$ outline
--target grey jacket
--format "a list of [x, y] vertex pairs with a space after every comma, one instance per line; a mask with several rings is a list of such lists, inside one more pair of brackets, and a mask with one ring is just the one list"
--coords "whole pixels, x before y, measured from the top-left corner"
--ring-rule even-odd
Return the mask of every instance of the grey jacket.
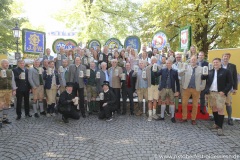
[[[103, 82], [106, 81], [105, 73], [101, 70], [99, 70], [100, 72], [100, 79], [97, 79], [97, 89], [98, 93], [102, 92], [103, 91], [102, 86]], [[108, 72], [106, 69], [107, 73], [108, 73]]]
[[[32, 88], [34, 88], [40, 86], [39, 75], [38, 71], [33, 67], [29, 69], [28, 74], [28, 80]], [[41, 74], [41, 76], [43, 82], [43, 78]]]
[[[198, 66], [197, 67], [195, 70], [195, 83], [196, 89], [197, 91], [201, 91], [205, 88], [206, 82], [206, 80], [202, 80], [202, 67]], [[187, 89], [190, 82], [191, 76], [192, 76], [192, 72], [193, 70], [191, 66], [188, 66], [188, 69], [186, 71], [182, 70], [178, 71], [179, 76], [181, 76], [182, 82], [182, 87], [183, 89]]]
[[62, 54], [61, 56], [61, 60], [58, 60], [58, 54], [60, 53], [58, 53], [56, 59], [56, 61], [55, 66], [57, 71], [58, 69], [62, 64], [63, 59], [67, 59], [66, 55]]
[[83, 71], [85, 77], [86, 73], [86, 68], [85, 66], [81, 64], [80, 64], [77, 68], [75, 64], [71, 64], [69, 67], [68, 78], [69, 82], [74, 82], [74, 78], [75, 74], [78, 78], [79, 89], [80, 88], [84, 88], [84, 78], [80, 78], [79, 76], [79, 72], [82, 71]]

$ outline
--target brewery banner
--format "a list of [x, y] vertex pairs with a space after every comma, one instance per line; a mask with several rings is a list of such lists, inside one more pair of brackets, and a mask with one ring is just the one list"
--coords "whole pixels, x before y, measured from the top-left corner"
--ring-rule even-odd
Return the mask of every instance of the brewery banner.
[[106, 45], [108, 46], [110, 51], [111, 51], [116, 48], [117, 49], [122, 49], [123, 47], [123, 46], [120, 41], [121, 40], [119, 40], [115, 38], [111, 38], [107, 40], [105, 44]]
[[74, 40], [70, 39], [66, 39], [66, 40], [61, 38], [59, 39], [57, 39], [53, 42], [52, 47], [54, 53], [59, 53], [60, 47], [64, 47], [66, 51], [67, 50], [74, 50], [77, 45], [77, 44]]
[[38, 31], [34, 30], [26, 29], [22, 29], [22, 35], [23, 49], [23, 53], [28, 54], [41, 55], [39, 54], [43, 55], [45, 51], [46, 43], [46, 36], [45, 32]]
[[132, 35], [134, 36], [128, 36], [125, 40], [124, 44], [124, 48], [127, 48], [129, 46], [132, 48], [136, 49], [136, 51], [137, 49], [139, 53], [140, 51], [141, 46], [141, 42], [139, 38], [139, 37]]
[[152, 40], [152, 46], [153, 48], [157, 48], [159, 51], [163, 49], [164, 49], [164, 48], [167, 44], [168, 38], [167, 40], [167, 36], [163, 31], [159, 30], [161, 31], [157, 31], [154, 36]]
[[95, 39], [91, 40], [88, 44], [88, 48], [91, 49], [89, 48], [94, 48], [95, 51], [99, 45], [100, 49], [101, 48], [101, 44], [100, 41], [99, 41]]
[[181, 51], [188, 50], [190, 49], [191, 43], [191, 26], [186, 26], [180, 29], [180, 31], [179, 36], [180, 34], [180, 41], [179, 46], [180, 44], [179, 48]]

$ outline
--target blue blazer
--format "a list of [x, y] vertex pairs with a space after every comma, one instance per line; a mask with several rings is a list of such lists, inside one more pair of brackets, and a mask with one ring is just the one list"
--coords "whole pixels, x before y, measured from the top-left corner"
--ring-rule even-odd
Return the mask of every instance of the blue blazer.
[[[52, 79], [53, 75], [47, 75], [47, 71], [45, 70], [43, 73], [43, 78], [45, 81], [44, 88], [47, 89], [51, 89], [52, 81]], [[58, 74], [58, 73], [55, 69], [54, 73], [56, 78], [56, 85], [60, 85]]]
[[[173, 69], [171, 69], [170, 72], [171, 87], [173, 92], [175, 93], [176, 91], [179, 92], [180, 92], [180, 86], [178, 77], [178, 73], [177, 70]], [[155, 72], [155, 76], [157, 77], [161, 75], [161, 81], [159, 85], [159, 91], [160, 91], [166, 86], [167, 78], [168, 69], [166, 68], [164, 68], [162, 69], [157, 72]], [[175, 84], [177, 88], [175, 90]]]

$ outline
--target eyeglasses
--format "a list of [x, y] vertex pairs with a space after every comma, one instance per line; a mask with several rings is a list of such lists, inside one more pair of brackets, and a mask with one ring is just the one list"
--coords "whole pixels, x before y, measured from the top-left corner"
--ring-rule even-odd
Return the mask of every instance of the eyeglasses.
[[180, 57], [175, 57], [178, 58], [182, 58]]

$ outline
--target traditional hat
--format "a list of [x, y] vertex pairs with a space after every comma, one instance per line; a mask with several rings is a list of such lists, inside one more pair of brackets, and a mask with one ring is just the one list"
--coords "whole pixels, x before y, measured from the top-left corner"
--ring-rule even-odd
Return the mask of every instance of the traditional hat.
[[67, 82], [66, 85], [66, 87], [73, 87], [75, 85], [71, 82]]
[[108, 81], [104, 81], [102, 85], [102, 88], [105, 84], [106, 85], [109, 87], [109, 82]]

